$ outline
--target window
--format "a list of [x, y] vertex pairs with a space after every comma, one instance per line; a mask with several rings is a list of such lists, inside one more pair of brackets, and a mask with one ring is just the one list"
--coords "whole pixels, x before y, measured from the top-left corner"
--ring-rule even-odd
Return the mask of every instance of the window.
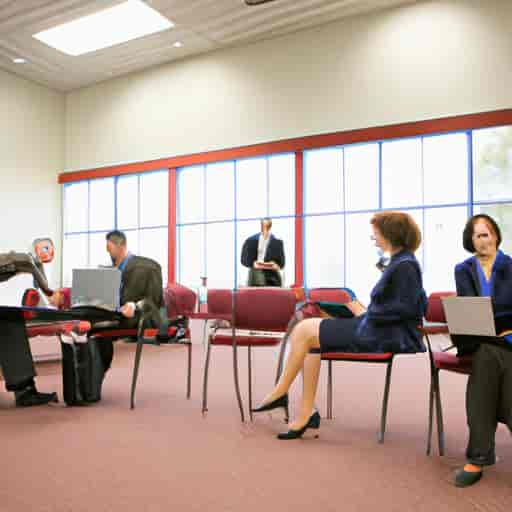
[[286, 263], [283, 275], [287, 285], [293, 284], [295, 277], [295, 154], [280, 154], [265, 157], [242, 159], [235, 161], [219, 162], [202, 166], [185, 167], [178, 170], [178, 195], [177, 214], [178, 222], [177, 281], [194, 289], [200, 286], [200, 276], [206, 276], [209, 287], [228, 288], [245, 285], [247, 281], [247, 269], [240, 264], [242, 246], [246, 238], [260, 231], [260, 218], [271, 217], [273, 221], [272, 233], [284, 242]]
[[110, 230], [117, 229], [123, 230], [127, 237], [128, 247], [131, 252], [153, 258], [161, 264], [164, 282], [167, 282], [168, 250], [168, 170], [135, 175], [121, 176], [116, 178], [96, 179], [64, 185], [64, 230], [63, 253], [63, 286], [71, 286], [72, 269], [82, 267], [96, 267], [100, 265], [111, 265], [110, 257], [106, 251], [106, 235]]

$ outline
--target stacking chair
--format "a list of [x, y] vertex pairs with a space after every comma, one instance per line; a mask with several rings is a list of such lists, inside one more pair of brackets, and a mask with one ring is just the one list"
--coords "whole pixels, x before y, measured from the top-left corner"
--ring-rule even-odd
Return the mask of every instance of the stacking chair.
[[427, 455], [431, 454], [431, 445], [433, 425], [433, 414], [435, 405], [438, 436], [438, 443], [439, 455], [444, 455], [444, 430], [441, 399], [440, 393], [439, 370], [445, 370], [467, 375], [471, 373], [472, 361], [472, 356], [457, 357], [455, 354], [444, 351], [434, 351], [432, 347], [430, 336], [437, 334], [448, 334], [448, 329], [444, 312], [442, 305], [441, 298], [455, 295], [455, 292], [437, 292], [430, 294], [428, 301], [428, 309], [425, 317], [426, 323], [421, 327], [426, 343], [429, 356], [431, 377], [429, 399], [429, 418], [427, 442]]
[[[207, 390], [211, 348], [217, 346], [225, 346], [232, 347], [233, 357], [233, 369], [235, 390], [242, 422], [245, 418], [239, 383], [238, 362], [238, 347], [248, 347], [248, 368], [249, 410], [252, 410], [252, 347], [271, 347], [279, 344], [295, 309], [296, 300], [292, 289], [273, 287], [247, 287], [232, 292], [228, 290], [222, 292], [218, 289], [218, 295], [214, 297], [209, 296], [209, 309], [212, 304], [223, 310], [227, 304], [227, 300], [231, 299], [231, 332], [225, 330], [215, 329], [209, 334], [208, 339], [203, 382], [203, 402], [202, 407], [203, 415], [207, 410]], [[252, 411], [249, 417], [252, 421]]]

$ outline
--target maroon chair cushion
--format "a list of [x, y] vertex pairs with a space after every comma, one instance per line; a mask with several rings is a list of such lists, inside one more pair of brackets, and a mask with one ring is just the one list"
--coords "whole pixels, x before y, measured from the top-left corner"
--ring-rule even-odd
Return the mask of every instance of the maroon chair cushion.
[[28, 337], [43, 336], [55, 336], [64, 334], [68, 334], [73, 331], [78, 326], [79, 322], [55, 322], [55, 323], [27, 325], [26, 329]]
[[436, 292], [429, 295], [428, 302], [428, 306], [425, 318], [428, 322], [433, 322], [446, 323], [446, 320], [442, 303], [441, 298], [456, 295], [456, 293], [451, 291], [446, 292]]
[[38, 306], [40, 300], [40, 296], [38, 291], [34, 288], [29, 288], [24, 291], [24, 293], [22, 297], [22, 306], [34, 307]]
[[[280, 343], [282, 339], [281, 337], [270, 336], [237, 334], [236, 337], [236, 342], [237, 346], [274, 346]], [[211, 336], [210, 343], [217, 346], [232, 346], [233, 342], [232, 336], [228, 334], [219, 334]]]
[[248, 287], [236, 290], [234, 318], [233, 319], [235, 327], [240, 329], [266, 331], [283, 332], [287, 330], [288, 323], [295, 312], [296, 299], [292, 289], [271, 287]]
[[112, 339], [128, 337], [136, 337], [138, 332], [137, 328], [128, 328], [124, 329], [115, 329], [103, 330], [96, 332], [92, 335], [96, 338], [103, 338]]
[[196, 295], [194, 291], [180, 284], [175, 283], [173, 284], [169, 284], [164, 290], [164, 302], [167, 308], [167, 312], [168, 318], [174, 318], [177, 316], [188, 316], [195, 311], [196, 299]]
[[439, 334], [448, 334], [448, 326], [445, 324], [435, 324], [429, 325], [428, 323], [417, 327], [424, 334], [432, 335]]
[[336, 302], [340, 303], [345, 304], [351, 301], [352, 299], [349, 293], [343, 289], [329, 288], [315, 288], [309, 290], [309, 298], [311, 301], [315, 301]]
[[325, 352], [327, 353], [322, 353], [321, 358], [323, 360], [344, 360], [348, 361], [371, 362], [381, 362], [390, 361], [393, 357], [394, 353], [355, 353], [333, 352]]
[[446, 370], [463, 374], [470, 374], [472, 369], [472, 357], [470, 356], [458, 357], [454, 354], [447, 352], [439, 352], [435, 351], [437, 352], [432, 352], [435, 366], [441, 370]]

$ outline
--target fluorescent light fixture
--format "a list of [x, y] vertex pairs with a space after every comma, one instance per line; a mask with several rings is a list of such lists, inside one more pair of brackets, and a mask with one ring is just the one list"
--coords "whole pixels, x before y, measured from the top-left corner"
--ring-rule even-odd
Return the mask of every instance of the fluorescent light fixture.
[[33, 37], [50, 46], [68, 55], [77, 56], [112, 46], [171, 28], [174, 24], [155, 10], [140, 0], [127, 0], [121, 4], [35, 34]]
[[183, 43], [179, 41], [177, 41], [172, 45], [177, 48], [181, 48], [183, 45]]
[[12, 59], [13, 63], [19, 64], [23, 64], [27, 62], [26, 59], [22, 58], [14, 58]]

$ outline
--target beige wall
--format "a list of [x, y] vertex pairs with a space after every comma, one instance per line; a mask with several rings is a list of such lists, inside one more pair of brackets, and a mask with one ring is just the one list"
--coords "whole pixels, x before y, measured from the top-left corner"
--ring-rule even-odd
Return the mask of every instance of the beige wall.
[[73, 170], [178, 155], [320, 133], [498, 109], [509, 107], [512, 87], [512, 38], [510, 34], [512, 3], [508, 0], [438, 0], [355, 18], [240, 48], [228, 49], [99, 84], [67, 95], [66, 136], [66, 169]]
[[[0, 201], [2, 212], [2, 236], [0, 240], [0, 251], [16, 250], [27, 251], [34, 237], [49, 236], [53, 238], [57, 248], [57, 259], [49, 270], [49, 276], [54, 286], [60, 282], [61, 210], [60, 188], [57, 182], [57, 174], [64, 164], [64, 112], [65, 106], [64, 95], [0, 70]], [[24, 288], [32, 282], [27, 276], [16, 278], [0, 285], [0, 303], [6, 304], [18, 303]]]

